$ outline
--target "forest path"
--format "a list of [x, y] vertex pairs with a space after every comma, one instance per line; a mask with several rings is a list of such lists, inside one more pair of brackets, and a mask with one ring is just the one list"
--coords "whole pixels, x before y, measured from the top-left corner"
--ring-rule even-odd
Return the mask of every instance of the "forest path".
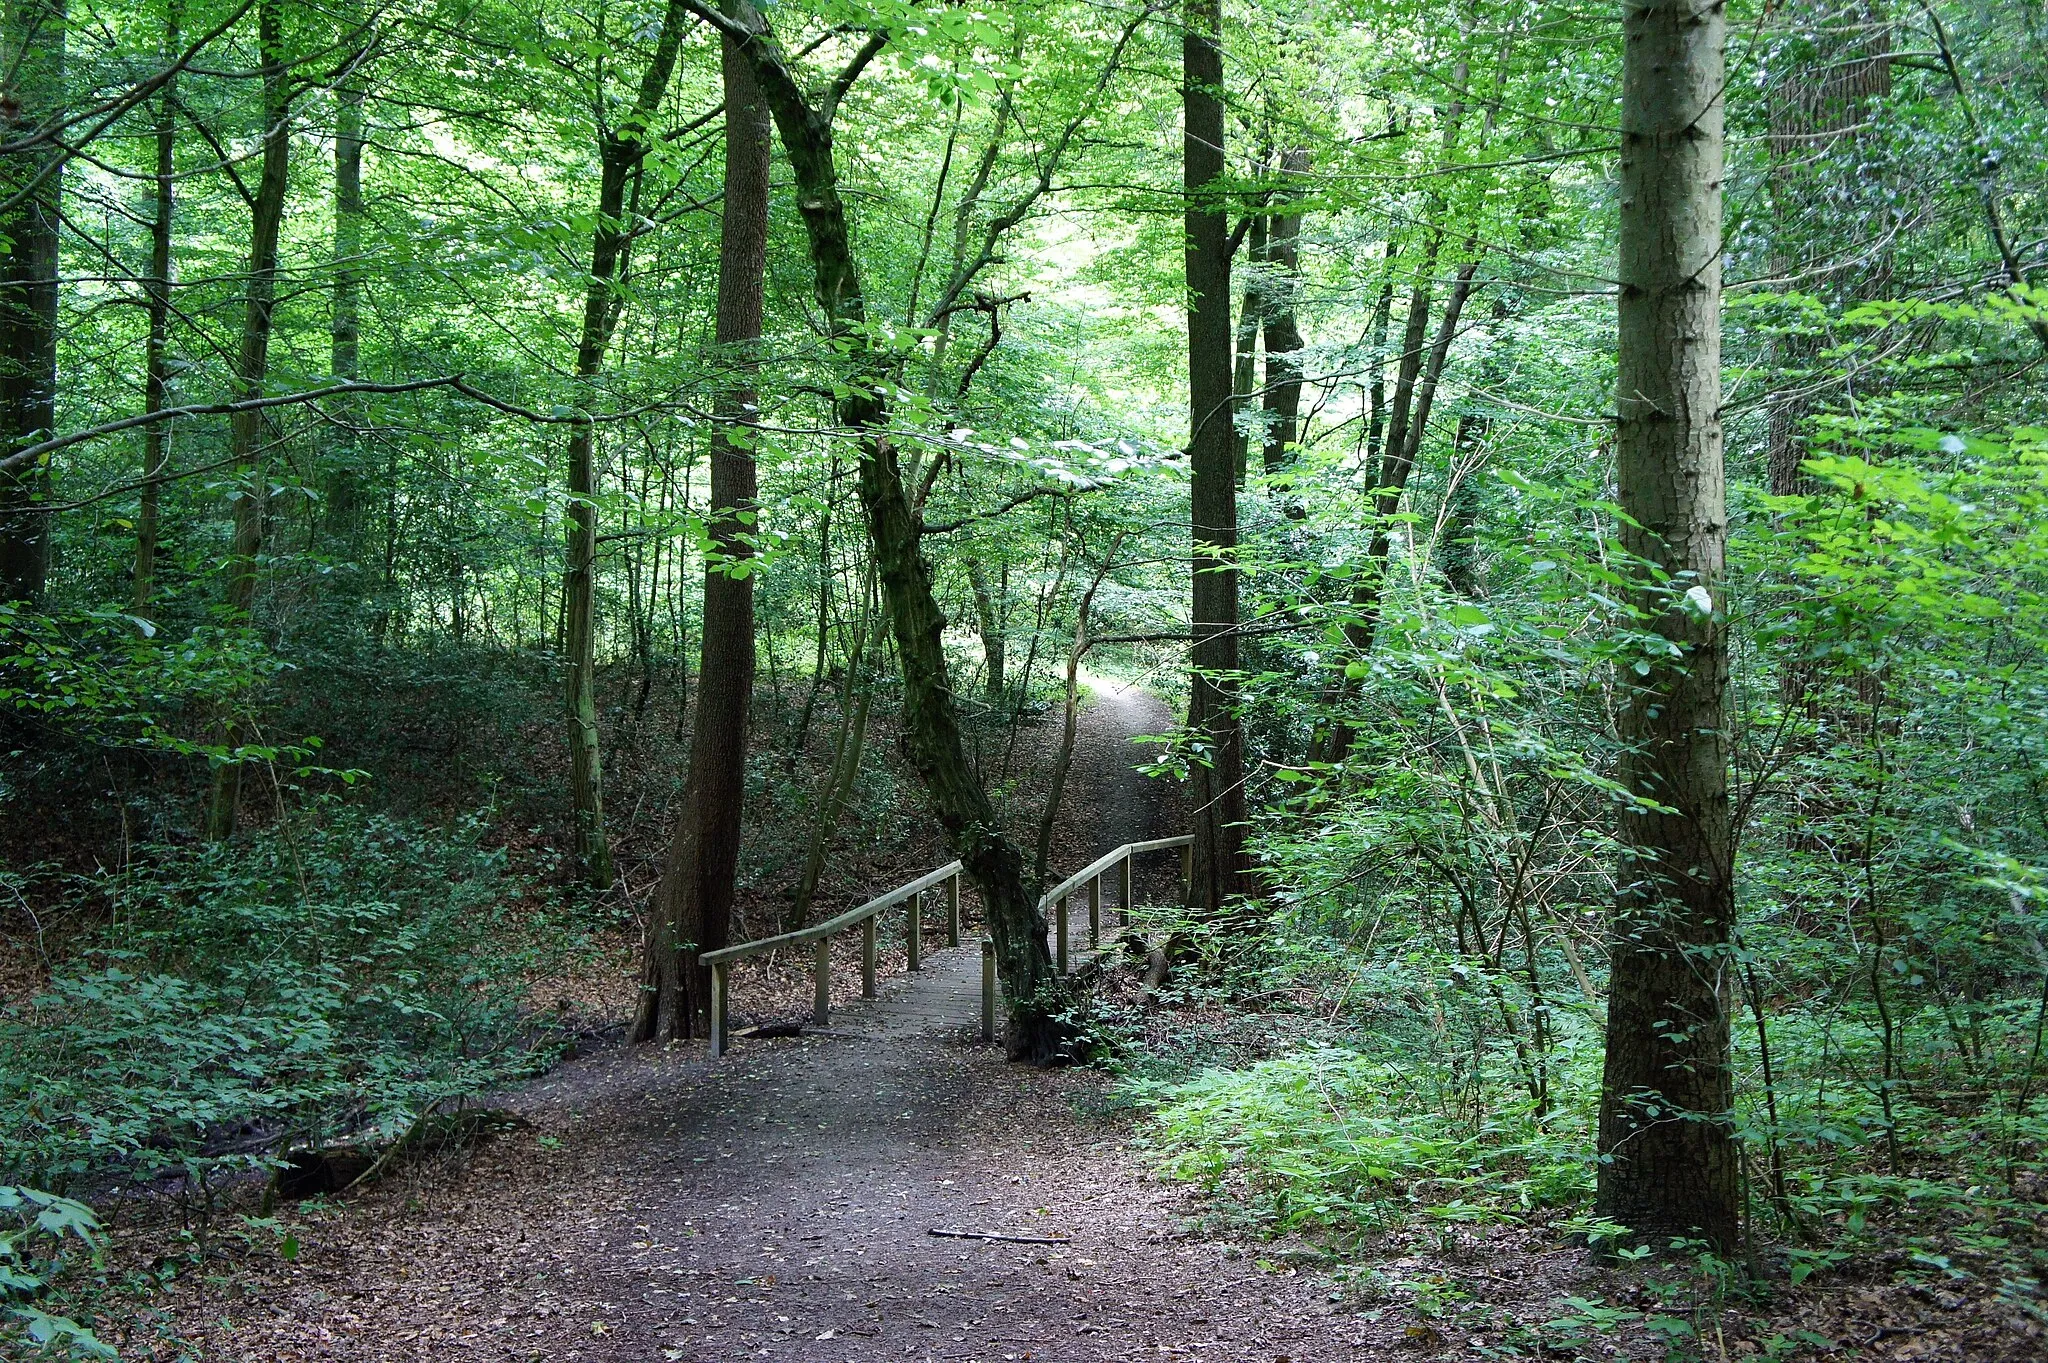
[[[1009, 1065], [995, 1048], [966, 1043], [977, 1010], [978, 950], [938, 951], [920, 977], [890, 979], [878, 1001], [841, 1010], [828, 1031], [785, 1040], [744, 1040], [719, 1063], [695, 1046], [658, 1054], [615, 1049], [568, 1064], [522, 1093], [514, 1105], [536, 1125], [480, 1149], [455, 1173], [390, 1181], [306, 1233], [298, 1261], [276, 1266], [250, 1297], [196, 1301], [183, 1327], [212, 1334], [208, 1358], [659, 1360], [1119, 1360], [1142, 1356], [1268, 1363], [1356, 1357], [1355, 1318], [1333, 1315], [1326, 1280], [1260, 1265], [1186, 1230], [1181, 1192], [1150, 1179], [1122, 1147], [1129, 1128], [1107, 1109], [1100, 1075]], [[1086, 714], [1075, 766], [1077, 816], [1099, 825], [1102, 847], [1159, 833], [1167, 796], [1129, 770], [1139, 734], [1171, 720], [1155, 697], [1105, 686]], [[956, 1238], [934, 1230], [1029, 1239]]]

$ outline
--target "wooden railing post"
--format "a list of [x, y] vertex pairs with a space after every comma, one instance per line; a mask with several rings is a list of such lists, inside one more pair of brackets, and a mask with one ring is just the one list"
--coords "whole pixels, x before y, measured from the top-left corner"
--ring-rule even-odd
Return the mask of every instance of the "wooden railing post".
[[1064, 976], [1067, 972], [1068, 950], [1068, 896], [1062, 895], [1057, 902], [1056, 915], [1056, 959], [1057, 973]]
[[1184, 903], [1191, 901], [1192, 892], [1193, 850], [1192, 843], [1181, 847], [1182, 879], [1182, 898]]
[[921, 893], [909, 897], [906, 906], [907, 969], [913, 972], [921, 970], [921, 908], [923, 897]]
[[815, 942], [813, 1023], [820, 1028], [828, 1025], [830, 1016], [831, 942], [830, 937], [822, 937]]
[[1088, 889], [1089, 919], [1089, 937], [1091, 949], [1099, 947], [1102, 875], [1099, 873], [1090, 879]]
[[1121, 863], [1121, 897], [1122, 919], [1127, 926], [1133, 905], [1134, 882], [1133, 867], [1133, 854], [1126, 853]]
[[947, 882], [948, 924], [948, 946], [956, 948], [961, 944], [961, 874], [956, 872]]
[[718, 962], [711, 966], [711, 990], [709, 1002], [709, 1039], [713, 1057], [724, 1056], [728, 1047], [727, 1003], [728, 997], [728, 963]]
[[995, 943], [991, 937], [984, 937], [981, 942], [982, 962], [981, 997], [981, 1041], [993, 1042], [995, 1038], [996, 988], [997, 979]]
[[863, 997], [870, 999], [877, 997], [877, 917], [871, 914], [862, 922], [863, 942], [863, 955], [862, 959], [863, 973]]

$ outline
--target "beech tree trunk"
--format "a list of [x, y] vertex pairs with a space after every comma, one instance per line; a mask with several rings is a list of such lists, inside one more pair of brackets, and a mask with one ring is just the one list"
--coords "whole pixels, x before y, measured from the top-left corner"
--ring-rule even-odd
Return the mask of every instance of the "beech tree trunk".
[[1238, 577], [1233, 554], [1238, 542], [1235, 493], [1236, 449], [1231, 422], [1233, 349], [1228, 226], [1219, 186], [1225, 168], [1220, 0], [1186, 0], [1183, 45], [1185, 248], [1188, 323], [1193, 627], [1189, 726], [1199, 747], [1192, 770], [1191, 808], [1194, 840], [1190, 902], [1199, 912], [1219, 914], [1249, 889], [1244, 844], [1243, 736], [1238, 709]]
[[979, 630], [983, 645], [985, 668], [985, 693], [990, 705], [1002, 705], [1006, 692], [1006, 603], [999, 603], [988, 582], [985, 569], [978, 559], [971, 560], [968, 566], [970, 585], [976, 610]]
[[1250, 439], [1241, 419], [1258, 387], [1258, 355], [1265, 310], [1260, 271], [1268, 253], [1267, 218], [1254, 214], [1247, 228], [1247, 259], [1252, 268], [1246, 272], [1236, 336], [1233, 381], [1232, 429], [1236, 482], [1241, 487], [1247, 472]]
[[[1264, 405], [1269, 417], [1263, 464], [1269, 473], [1283, 467], [1299, 439], [1299, 413], [1302, 382], [1300, 356], [1303, 341], [1298, 319], [1300, 213], [1279, 211], [1272, 216], [1267, 255], [1275, 271], [1263, 328], [1266, 357]], [[1306, 149], [1292, 148], [1281, 153], [1279, 169], [1282, 177], [1304, 178], [1310, 164]], [[1282, 202], [1298, 196], [1292, 192], [1283, 192]]]
[[[175, 204], [176, 77], [168, 78], [159, 97], [155, 128], [155, 201], [151, 229], [151, 259], [145, 287], [147, 318], [145, 353], [145, 413], [156, 413], [166, 406], [169, 382], [169, 341], [173, 232]], [[169, 457], [172, 422], [158, 422], [144, 428], [143, 482], [136, 524], [136, 547], [131, 579], [131, 611], [147, 618], [154, 590], [154, 573], [160, 535], [160, 477]], [[179, 45], [182, 10], [181, 0], [169, 0], [162, 51], [166, 65], [173, 61]]]
[[[260, 173], [252, 205], [252, 225], [242, 333], [236, 361], [235, 395], [238, 400], [259, 396], [267, 377], [278, 271], [279, 236], [288, 187], [291, 117], [288, 73], [283, 55], [282, 0], [265, 0], [258, 8], [259, 49], [262, 63], [263, 130]], [[232, 539], [227, 564], [226, 602], [234, 616], [246, 621], [254, 609], [263, 541], [267, 478], [263, 449], [266, 421], [260, 411], [239, 411], [230, 417], [229, 450], [240, 486], [234, 495]], [[236, 829], [242, 781], [242, 765], [225, 761], [217, 766], [204, 832], [211, 841], [229, 839]]]
[[[1370, 652], [1375, 641], [1385, 577], [1394, 541], [1390, 520], [1396, 511], [1417, 462], [1440, 380], [1477, 272], [1476, 259], [1461, 267], [1433, 340], [1425, 355], [1420, 346], [1428, 315], [1430, 284], [1427, 274], [1438, 254], [1434, 247], [1426, 253], [1424, 267], [1412, 293], [1401, 364], [1374, 498], [1375, 530], [1368, 548], [1366, 565], [1351, 593], [1351, 614], [1342, 628], [1348, 645], [1361, 658]], [[1348, 753], [1355, 733], [1341, 715], [1333, 724], [1325, 746], [1324, 760], [1341, 762]], [[1339, 685], [1334, 699], [1340, 703], [1356, 689], [1348, 678]], [[1468, 249], [1477, 244], [1468, 238]]]
[[1620, 169], [1617, 478], [1625, 547], [1669, 575], [1667, 586], [1643, 582], [1635, 598], [1676, 654], [1645, 657], [1651, 669], [1629, 698], [1623, 717], [1624, 756], [1617, 779], [1639, 802], [1623, 809], [1598, 1151], [1597, 1210], [1646, 1238], [1697, 1237], [1724, 1254], [1737, 1244], [1739, 1207], [1729, 1047], [1734, 902], [1724, 709], [1728, 662], [1720, 593], [1726, 543], [1720, 373], [1721, 217], [1725, 16], [1720, 3], [1636, 0], [1625, 7]]
[[[1350, 614], [1342, 628], [1350, 649], [1362, 659], [1375, 642], [1385, 576], [1394, 541], [1391, 523], [1421, 451], [1434, 398], [1477, 272], [1477, 234], [1466, 236], [1466, 262], [1457, 275], [1433, 341], [1424, 346], [1445, 233], [1446, 202], [1440, 190], [1432, 193], [1425, 211], [1426, 234], [1422, 257], [1414, 272], [1382, 452], [1377, 465], [1373, 505], [1375, 525], [1364, 568], [1351, 591]], [[1333, 763], [1347, 757], [1355, 734], [1340, 709], [1357, 685], [1346, 675], [1333, 686], [1329, 703], [1340, 710], [1324, 741], [1322, 758]], [[1444, 161], [1448, 166], [1462, 126], [1469, 64], [1461, 59], [1454, 67], [1451, 84], [1458, 95], [1446, 110], [1442, 143]], [[1387, 304], [1390, 308], [1394, 247], [1390, 241], [1387, 256]], [[1372, 404], [1376, 410], [1381, 402], [1380, 379], [1376, 371]]]
[[1395, 265], [1398, 255], [1398, 243], [1390, 239], [1385, 245], [1383, 259], [1383, 282], [1370, 320], [1371, 344], [1371, 374], [1368, 391], [1368, 413], [1364, 450], [1365, 468], [1376, 468], [1382, 455], [1382, 444], [1385, 431], [1387, 393], [1385, 379], [1386, 344], [1392, 304]]
[[1442, 568], [1449, 586], [1460, 595], [1471, 598], [1479, 594], [1477, 555], [1475, 539], [1480, 509], [1479, 454], [1486, 442], [1491, 425], [1491, 418], [1468, 412], [1461, 415], [1454, 442], [1455, 459], [1454, 468], [1455, 483], [1449, 495], [1449, 512], [1441, 554]]
[[817, 103], [799, 85], [771, 32], [739, 23], [698, 0], [684, 0], [698, 16], [738, 41], [770, 109], [792, 170], [813, 268], [815, 294], [831, 340], [843, 350], [852, 370], [835, 392], [835, 419], [857, 439], [859, 490], [876, 569], [902, 668], [904, 749], [928, 789], [936, 815], [958, 859], [981, 895], [996, 950], [1007, 1010], [1005, 1045], [1012, 1058], [1050, 1061], [1064, 1053], [1072, 1033], [1059, 1019], [1065, 994], [1047, 947], [1045, 921], [1025, 884], [1023, 854], [1006, 836], [966, 753], [942, 640], [946, 620], [935, 598], [931, 566], [921, 553], [921, 529], [888, 428], [895, 359], [870, 341], [865, 306], [836, 175], [832, 123], [839, 99], [883, 43], [873, 36]]
[[[11, 204], [0, 216], [0, 232], [12, 246], [0, 258], [0, 456], [51, 434], [54, 420], [61, 182], [60, 148], [47, 142], [0, 157], [0, 199]], [[65, 109], [66, 0], [7, 0], [0, 14], [0, 141], [17, 141], [60, 119]], [[39, 506], [49, 485], [46, 465], [36, 463], [0, 472], [0, 601], [32, 601], [44, 594], [48, 570], [49, 517]]]
[[[1834, 145], [1845, 139], [1861, 139], [1869, 105], [1891, 95], [1890, 30], [1873, 15], [1844, 37], [1836, 5], [1794, 4], [1793, 17], [1810, 49], [1796, 66], [1773, 83], [1769, 100], [1769, 188], [1778, 253], [1773, 266], [1797, 291], [1815, 294], [1831, 309], [1879, 296], [1890, 273], [1892, 251], [1856, 252], [1850, 266], [1839, 265], [1841, 249], [1857, 244], [1850, 235], [1855, 217], [1842, 212], [1843, 203], [1853, 201], [1869, 166], [1842, 167]], [[1773, 361], [1783, 376], [1769, 406], [1766, 476], [1773, 495], [1795, 495], [1815, 490], [1801, 468], [1804, 457], [1801, 427], [1815, 404], [1815, 370], [1826, 343], [1821, 336], [1789, 334], [1772, 339]]]
[[[770, 127], [751, 69], [732, 38], [724, 37], [722, 51], [726, 143], [715, 339], [726, 374], [714, 404], [719, 421], [710, 444], [710, 506], [706, 527], [714, 549], [706, 565], [697, 708], [681, 812], [654, 904], [634, 1038], [643, 1041], [687, 1038], [699, 1026], [709, 1035], [709, 972], [699, 957], [729, 944], [742, 826], [750, 701], [755, 671], [752, 548], [757, 482], [750, 430], [758, 413], [758, 344], [762, 332], [769, 201]], [[758, 20], [745, 0], [729, 0], [729, 13], [750, 25]]]
[[[362, 168], [365, 137], [363, 110], [366, 94], [358, 69], [352, 69], [336, 89], [332, 246], [335, 260], [330, 331], [331, 368], [335, 377], [353, 380], [360, 376], [360, 300], [362, 276], [363, 224]], [[362, 513], [356, 422], [363, 405], [349, 402], [343, 409], [348, 418], [335, 429], [327, 487], [326, 517], [330, 539], [337, 542], [344, 558], [352, 561], [359, 555]], [[365, 40], [358, 28], [343, 34], [344, 44], [357, 45]], [[351, 64], [358, 67], [365, 57], [358, 51]]]
[[[595, 633], [594, 580], [596, 537], [595, 424], [585, 421], [574, 426], [567, 452], [567, 526], [564, 591], [565, 704], [571, 762], [571, 804], [574, 854], [584, 879], [595, 888], [609, 888], [615, 875], [604, 815], [602, 750], [595, 695]], [[628, 236], [625, 219], [627, 184], [645, 155], [645, 138], [667, 88], [677, 58], [686, 10], [680, 0], [670, 0], [654, 51], [631, 108], [615, 129], [600, 125], [600, 178], [590, 273], [575, 366], [581, 404], [593, 402], [592, 381], [599, 375], [623, 306], [619, 273]]]

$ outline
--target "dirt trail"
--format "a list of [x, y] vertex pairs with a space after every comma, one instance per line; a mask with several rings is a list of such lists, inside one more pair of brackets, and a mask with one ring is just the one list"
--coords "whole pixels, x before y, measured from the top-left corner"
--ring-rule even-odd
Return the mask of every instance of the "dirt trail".
[[[844, 1011], [828, 1034], [746, 1043], [715, 1064], [697, 1046], [658, 1055], [614, 1050], [563, 1066], [515, 1102], [537, 1129], [506, 1135], [453, 1171], [383, 1188], [305, 1229], [300, 1258], [255, 1272], [244, 1298], [190, 1297], [180, 1326], [211, 1339], [207, 1357], [248, 1359], [849, 1360], [907, 1359], [1105, 1360], [1147, 1356], [1264, 1362], [1356, 1357], [1358, 1318], [1333, 1314], [1327, 1281], [1265, 1266], [1184, 1230], [1180, 1193], [1150, 1179], [1121, 1148], [1127, 1132], [1099, 1117], [1100, 1077], [1007, 1065], [995, 1049], [967, 1043], [979, 954], [971, 948], [938, 954], [919, 980], [892, 979], [879, 1002]], [[1084, 726], [1073, 827], [1102, 827], [1101, 846], [1163, 832], [1169, 799], [1129, 770], [1132, 735], [1161, 725], [1165, 708], [1142, 692], [1103, 689]], [[1025, 1239], [939, 1237], [934, 1229]]]

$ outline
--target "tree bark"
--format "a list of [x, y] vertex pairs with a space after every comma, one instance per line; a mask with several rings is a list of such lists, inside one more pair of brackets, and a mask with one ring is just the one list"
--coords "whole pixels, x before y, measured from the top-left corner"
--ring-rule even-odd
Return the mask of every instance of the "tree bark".
[[1491, 418], [1468, 412], [1461, 415], [1454, 442], [1454, 484], [1449, 495], [1449, 512], [1440, 559], [1448, 586], [1460, 595], [1471, 599], [1480, 595], [1475, 537], [1479, 515], [1479, 490], [1478, 475], [1479, 453], [1486, 441], [1491, 425]]
[[[571, 763], [571, 805], [574, 855], [583, 878], [595, 888], [610, 888], [615, 874], [604, 814], [602, 753], [595, 694], [595, 625], [594, 580], [596, 536], [595, 424], [585, 421], [574, 426], [567, 451], [566, 488], [568, 495], [564, 596], [565, 703]], [[677, 58], [686, 12], [681, 0], [670, 0], [652, 57], [642, 77], [635, 101], [616, 129], [599, 122], [600, 180], [589, 277], [575, 366], [579, 403], [588, 406], [622, 307], [619, 271], [628, 236], [625, 220], [627, 182], [644, 157], [649, 127], [665, 94]]]
[[[1296, 212], [1276, 212], [1272, 217], [1267, 255], [1275, 272], [1264, 327], [1266, 360], [1264, 405], [1269, 416], [1263, 466], [1271, 473], [1287, 463], [1299, 438], [1299, 415], [1302, 375], [1299, 352], [1304, 345], [1297, 314], [1300, 270], [1299, 241], [1302, 216]], [[1305, 176], [1310, 162], [1306, 149], [1290, 148], [1280, 155], [1280, 174], [1298, 181]], [[1299, 195], [1283, 190], [1280, 203]]]
[[[1793, 69], [1774, 81], [1769, 92], [1768, 182], [1773, 219], [1774, 268], [1795, 289], [1813, 292], [1831, 309], [1877, 293], [1890, 273], [1890, 250], [1871, 258], [1859, 252], [1850, 265], [1841, 264], [1840, 249], [1853, 243], [1855, 216], [1841, 213], [1842, 204], [1856, 195], [1867, 167], [1843, 167], [1830, 156], [1843, 138], [1856, 139], [1870, 102], [1888, 97], [1892, 88], [1889, 29], [1878, 22], [1845, 38], [1834, 31], [1840, 17], [1834, 5], [1797, 4], [1792, 8], [1809, 50]], [[1815, 404], [1813, 369], [1826, 343], [1820, 336], [1790, 334], [1773, 338], [1773, 363], [1788, 380], [1771, 398], [1767, 427], [1767, 480], [1774, 495], [1809, 494], [1815, 487], [1802, 471], [1801, 427]]]
[[824, 783], [820, 789], [798, 884], [782, 923], [783, 931], [796, 931], [808, 925], [826, 858], [862, 765], [875, 687], [874, 669], [870, 659], [874, 580], [872, 574], [863, 590], [863, 616], [847, 659], [846, 682], [840, 697], [841, 717]]
[[[362, 173], [365, 133], [363, 115], [366, 92], [358, 69], [365, 56], [359, 50], [351, 60], [351, 69], [335, 90], [336, 109], [332, 241], [334, 264], [330, 334], [330, 364], [335, 377], [353, 380], [360, 375], [360, 307], [364, 211]], [[345, 407], [346, 419], [335, 428], [327, 487], [328, 538], [338, 543], [343, 557], [351, 562], [359, 555], [362, 514], [357, 423], [362, 404], [353, 402]], [[356, 46], [365, 39], [354, 24], [343, 43]]]
[[1372, 338], [1371, 375], [1368, 392], [1368, 417], [1364, 450], [1365, 468], [1376, 468], [1381, 458], [1386, 419], [1385, 351], [1393, 296], [1395, 263], [1398, 255], [1398, 243], [1389, 238], [1384, 249], [1382, 287], [1369, 323]]
[[1599, 1126], [1597, 1211], [1646, 1237], [1698, 1237], [1723, 1254], [1737, 1246], [1738, 1154], [1733, 1137], [1729, 1029], [1734, 904], [1724, 711], [1727, 659], [1720, 591], [1726, 544], [1720, 375], [1721, 216], [1725, 18], [1721, 5], [1639, 0], [1625, 8], [1620, 170], [1617, 478], [1625, 547], [1669, 577], [1656, 586], [1646, 573], [1635, 600], [1675, 655], [1654, 654], [1623, 715], [1624, 755], [1617, 778], [1637, 801], [1622, 811], [1620, 885], [1613, 925], [1607, 1040]]
[[[721, 50], [726, 137], [715, 339], [726, 374], [714, 403], [719, 422], [710, 441], [710, 508], [706, 524], [713, 551], [706, 565], [697, 708], [682, 809], [655, 901], [634, 1038], [643, 1041], [687, 1038], [698, 1025], [709, 1035], [709, 969], [701, 964], [701, 953], [729, 946], [742, 830], [749, 710], [755, 667], [752, 563], [757, 479], [750, 432], [758, 414], [758, 347], [762, 332], [769, 202], [770, 128], [750, 67], [732, 38], [724, 37]], [[759, 21], [747, 0], [727, 0], [730, 14], [751, 26]]]
[[[290, 91], [283, 49], [282, 0], [265, 0], [258, 8], [259, 49], [262, 63], [263, 130], [260, 174], [251, 209], [251, 236], [242, 333], [237, 355], [234, 390], [237, 401], [259, 397], [268, 374], [268, 354], [273, 333], [280, 229], [287, 195], [291, 133]], [[230, 418], [229, 451], [239, 484], [233, 503], [233, 529], [227, 568], [226, 603], [234, 617], [247, 621], [254, 609], [263, 541], [267, 479], [264, 454], [265, 417], [259, 410], [235, 412]], [[236, 827], [242, 780], [242, 764], [224, 761], [217, 766], [204, 834], [212, 841], [232, 837]]]
[[[155, 128], [154, 215], [151, 222], [151, 259], [145, 287], [147, 317], [144, 411], [151, 414], [164, 410], [168, 398], [173, 226], [175, 207], [176, 75], [167, 79], [159, 97]], [[160, 537], [160, 477], [169, 457], [172, 422], [162, 421], [146, 426], [134, 564], [131, 579], [131, 611], [147, 618], [153, 597], [155, 564]], [[183, 0], [169, 0], [162, 50], [165, 63], [174, 60], [179, 44]]]
[[985, 569], [979, 559], [971, 559], [968, 566], [970, 585], [976, 610], [978, 627], [983, 646], [985, 669], [984, 687], [987, 700], [993, 706], [1001, 706], [1006, 692], [1006, 665], [1007, 651], [1005, 603], [999, 604], [989, 585]]
[[1184, 156], [1184, 240], [1188, 319], [1193, 634], [1189, 727], [1199, 748], [1192, 766], [1193, 863], [1189, 898], [1192, 908], [1216, 916], [1248, 890], [1242, 728], [1238, 708], [1238, 579], [1234, 553], [1238, 541], [1235, 490], [1236, 450], [1231, 422], [1233, 349], [1228, 226], [1219, 186], [1225, 168], [1220, 0], [1186, 0], [1183, 44]]
[[[1365, 567], [1351, 593], [1351, 616], [1342, 627], [1348, 646], [1361, 658], [1370, 653], [1375, 641], [1393, 536], [1390, 523], [1420, 454], [1434, 398], [1477, 272], [1476, 259], [1462, 266], [1426, 356], [1419, 356], [1421, 334], [1427, 320], [1429, 283], [1420, 276], [1412, 294], [1404, 352], [1374, 498], [1375, 529], [1368, 548]], [[1325, 748], [1325, 761], [1338, 762], [1347, 756], [1356, 733], [1341, 716], [1333, 722]], [[1335, 700], [1339, 702], [1356, 689], [1348, 677], [1338, 685]], [[1436, 259], [1434, 248], [1426, 254], [1425, 269]], [[1468, 249], [1477, 244], [1468, 238]]]
[[[0, 232], [12, 246], [0, 258], [0, 456], [46, 437], [54, 430], [62, 151], [53, 140], [0, 158], [0, 198], [19, 201], [0, 218]], [[0, 78], [0, 141], [17, 141], [61, 119], [65, 109], [66, 33], [68, 18], [65, 0], [9, 0], [0, 11]], [[0, 601], [33, 601], [42, 597], [48, 577], [49, 517], [39, 505], [48, 490], [48, 465], [40, 462], [0, 473]]]
[[946, 621], [934, 596], [931, 566], [921, 553], [920, 528], [888, 429], [894, 358], [871, 341], [834, 160], [832, 122], [839, 99], [882, 44], [873, 37], [816, 104], [798, 84], [770, 31], [748, 29], [696, 0], [685, 0], [700, 18], [739, 40], [772, 114], [793, 171], [813, 269], [815, 295], [831, 341], [845, 354], [852, 372], [835, 390], [835, 419], [857, 439], [859, 492], [887, 612], [902, 664], [905, 750], [924, 782], [949, 843], [981, 895], [996, 949], [1007, 1008], [1006, 1047], [1012, 1058], [1048, 1061], [1064, 1054], [1072, 1033], [1060, 1020], [1064, 993], [1047, 949], [1044, 918], [1025, 886], [1022, 853], [1005, 835], [965, 751], [942, 641]]
[[1261, 272], [1268, 253], [1267, 218], [1263, 215], [1253, 215], [1247, 229], [1247, 260], [1252, 268], [1246, 272], [1236, 336], [1233, 381], [1232, 428], [1236, 483], [1241, 487], [1246, 476], [1250, 441], [1242, 419], [1258, 387], [1258, 356], [1265, 311]]

